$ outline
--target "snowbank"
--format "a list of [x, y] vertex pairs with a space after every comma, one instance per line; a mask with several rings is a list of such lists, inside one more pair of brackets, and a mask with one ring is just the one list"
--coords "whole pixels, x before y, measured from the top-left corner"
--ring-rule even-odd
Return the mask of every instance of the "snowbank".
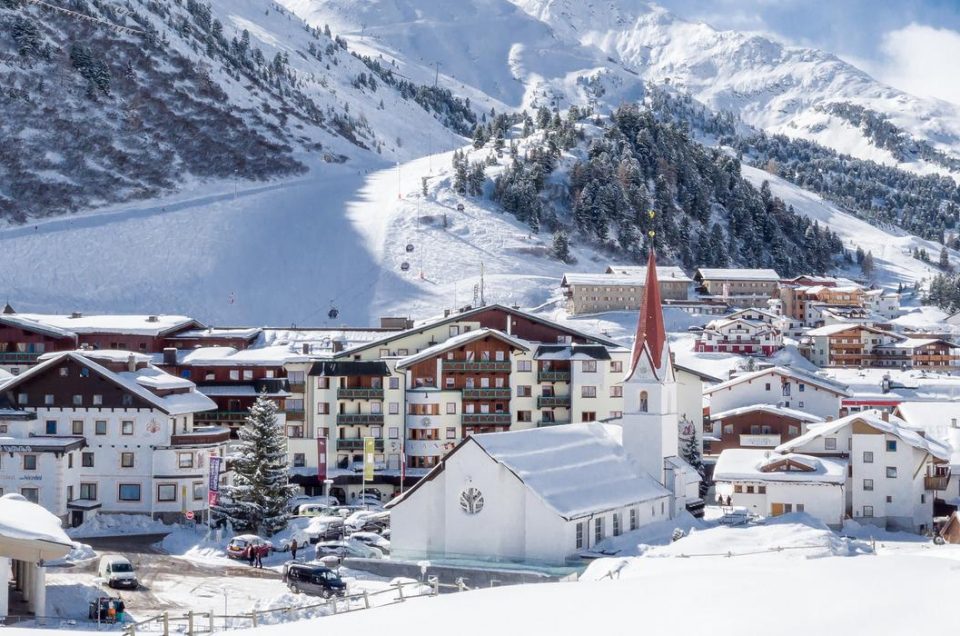
[[167, 525], [158, 520], [154, 520], [144, 515], [104, 514], [97, 514], [89, 519], [79, 526], [69, 529], [66, 533], [73, 538], [85, 538], [151, 534], [159, 534], [170, 533], [178, 526]]

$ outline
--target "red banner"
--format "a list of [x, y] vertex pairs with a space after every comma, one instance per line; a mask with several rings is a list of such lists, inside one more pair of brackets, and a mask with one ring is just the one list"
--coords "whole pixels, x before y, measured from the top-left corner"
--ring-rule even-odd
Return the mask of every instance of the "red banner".
[[318, 459], [318, 478], [321, 483], [327, 479], [327, 438], [323, 437], [317, 437]]
[[208, 504], [211, 506], [215, 506], [219, 505], [219, 491], [208, 491]]

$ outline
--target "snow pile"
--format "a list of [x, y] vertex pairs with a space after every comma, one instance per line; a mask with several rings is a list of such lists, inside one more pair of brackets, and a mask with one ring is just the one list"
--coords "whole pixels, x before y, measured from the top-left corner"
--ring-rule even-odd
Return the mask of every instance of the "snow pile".
[[0, 540], [10, 540], [20, 546], [25, 544], [37, 552], [41, 550], [50, 552], [51, 556], [45, 556], [42, 558], [54, 558], [68, 552], [72, 547], [72, 543], [62, 529], [60, 519], [39, 505], [30, 502], [21, 495], [12, 493], [0, 497]]
[[152, 519], [146, 515], [104, 514], [98, 514], [89, 518], [81, 525], [68, 530], [67, 534], [72, 538], [85, 538], [151, 534], [166, 534], [174, 530], [177, 526], [167, 525], [160, 521]]
[[[332, 609], [325, 604], [318, 607], [310, 607], [322, 604], [324, 600], [320, 597], [303, 594], [295, 594], [291, 592], [285, 592], [271, 598], [257, 600], [251, 609], [258, 612], [258, 622], [265, 625], [271, 625], [298, 620], [326, 616], [332, 613]], [[270, 611], [273, 610], [281, 610], [285, 608], [295, 608], [287, 611]]]
[[97, 558], [97, 553], [90, 545], [78, 542], [73, 542], [73, 546], [69, 553], [62, 558], [52, 561], [47, 562], [47, 566], [56, 566], [77, 564]]
[[655, 546], [670, 544], [674, 533], [678, 528], [686, 535], [693, 531], [706, 528], [707, 524], [684, 511], [679, 517], [646, 525], [635, 531], [627, 532], [617, 537], [610, 536], [594, 546], [591, 552], [602, 554], [614, 554], [618, 557], [627, 557], [643, 555]]

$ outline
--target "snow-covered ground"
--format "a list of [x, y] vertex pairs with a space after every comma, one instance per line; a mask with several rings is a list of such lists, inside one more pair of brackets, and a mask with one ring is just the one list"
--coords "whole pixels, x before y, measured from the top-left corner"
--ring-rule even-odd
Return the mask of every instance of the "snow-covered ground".
[[90, 518], [79, 526], [67, 529], [67, 535], [74, 539], [102, 537], [111, 537], [125, 535], [138, 535], [161, 534], [173, 531], [176, 527], [168, 525], [143, 515], [103, 514], [98, 514]]

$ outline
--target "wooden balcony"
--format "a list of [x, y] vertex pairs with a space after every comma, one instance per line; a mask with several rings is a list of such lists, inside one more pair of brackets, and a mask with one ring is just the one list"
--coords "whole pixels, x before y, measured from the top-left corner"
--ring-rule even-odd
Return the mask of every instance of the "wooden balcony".
[[337, 414], [337, 425], [382, 425], [384, 421], [384, 415], [381, 413], [366, 413], [342, 414]]
[[932, 491], [943, 491], [947, 489], [949, 479], [949, 475], [942, 476], [924, 476], [924, 489]]
[[442, 365], [443, 372], [495, 372], [508, 373], [512, 370], [510, 361], [481, 360], [443, 360]]
[[192, 446], [223, 443], [229, 441], [230, 437], [230, 429], [227, 427], [197, 427], [194, 431], [186, 433], [176, 434], [171, 436], [171, 446]]
[[0, 352], [0, 364], [35, 364], [40, 356], [43, 355], [43, 352]]
[[382, 387], [348, 387], [346, 388], [337, 388], [337, 399], [375, 399], [382, 400], [384, 395], [384, 391]]
[[471, 414], [462, 414], [461, 420], [462, 424], [467, 426], [478, 425], [492, 425], [509, 426], [511, 423], [511, 417], [509, 413], [497, 414], [479, 414], [475, 413]]
[[290, 382], [288, 386], [289, 386], [288, 390], [292, 393], [299, 393], [301, 394], [305, 392], [305, 383], [301, 382], [298, 383]]
[[740, 447], [745, 448], [771, 448], [780, 445], [782, 437], [778, 434], [740, 434], [739, 439]]
[[537, 404], [538, 408], [569, 408], [571, 404], [571, 395], [561, 395], [559, 396], [555, 395], [553, 396], [541, 396], [537, 398]]
[[540, 371], [538, 374], [538, 382], [563, 382], [570, 383], [571, 375], [570, 371]]
[[[363, 450], [364, 446], [364, 438], [342, 438], [336, 440], [336, 444], [337, 450], [344, 450], [348, 451], [355, 450]], [[382, 452], [384, 449], [384, 439], [374, 439], [374, 447], [375, 451]]]
[[217, 422], [238, 424], [244, 422], [249, 415], [249, 411], [243, 410], [236, 411], [212, 411], [197, 413], [194, 419], [199, 422]]
[[511, 397], [511, 388], [500, 387], [502, 388], [464, 388], [462, 391], [462, 398], [466, 400], [509, 400]]
[[288, 421], [304, 421], [305, 415], [304, 409], [285, 409], [286, 419]]

